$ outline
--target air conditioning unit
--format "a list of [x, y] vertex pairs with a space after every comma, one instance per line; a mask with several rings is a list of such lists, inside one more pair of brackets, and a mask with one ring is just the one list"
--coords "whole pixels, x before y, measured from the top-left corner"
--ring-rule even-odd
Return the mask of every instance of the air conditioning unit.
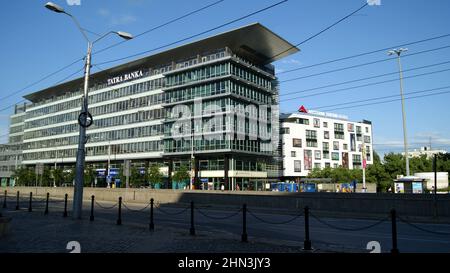
[[398, 175], [397, 174], [396, 179], [400, 179], [403, 178], [403, 175]]

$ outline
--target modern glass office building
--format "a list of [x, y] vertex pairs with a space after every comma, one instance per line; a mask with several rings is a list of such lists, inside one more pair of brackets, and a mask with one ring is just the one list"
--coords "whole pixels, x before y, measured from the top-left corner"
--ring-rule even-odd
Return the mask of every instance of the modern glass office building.
[[[175, 186], [170, 176], [183, 164], [191, 170], [192, 181], [206, 189], [233, 189], [264, 190], [268, 181], [279, 176], [278, 165], [274, 160], [278, 154], [279, 134], [278, 87], [272, 62], [296, 52], [297, 48], [260, 24], [255, 23], [130, 62], [90, 75], [89, 110], [93, 117], [93, 125], [87, 129], [86, 162], [98, 171], [98, 183], [103, 185], [106, 176], [123, 167], [125, 160], [145, 172], [150, 164], [157, 163], [163, 164], [163, 171], [167, 177], [166, 187]], [[23, 164], [30, 167], [43, 164], [53, 168], [69, 167], [75, 164], [79, 130], [78, 119], [80, 111], [83, 82], [80, 78], [24, 96], [30, 102], [23, 115]]]

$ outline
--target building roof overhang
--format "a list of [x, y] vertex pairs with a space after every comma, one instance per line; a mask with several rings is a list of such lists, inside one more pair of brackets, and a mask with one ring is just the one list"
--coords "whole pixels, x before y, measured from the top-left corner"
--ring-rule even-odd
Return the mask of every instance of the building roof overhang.
[[[238, 28], [183, 45], [123, 64], [95, 73], [90, 76], [90, 81], [101, 82], [106, 82], [107, 79], [121, 74], [144, 68], [153, 67], [166, 64], [172, 61], [180, 60], [194, 56], [198, 54], [227, 47], [236, 54], [243, 57], [256, 64], [264, 65], [269, 64], [299, 51], [299, 49], [264, 26], [259, 23], [255, 23]], [[80, 78], [44, 89], [40, 91], [25, 95], [24, 98], [32, 102], [36, 102], [46, 98], [50, 98], [68, 92], [74, 92], [81, 89], [83, 85], [83, 78]]]

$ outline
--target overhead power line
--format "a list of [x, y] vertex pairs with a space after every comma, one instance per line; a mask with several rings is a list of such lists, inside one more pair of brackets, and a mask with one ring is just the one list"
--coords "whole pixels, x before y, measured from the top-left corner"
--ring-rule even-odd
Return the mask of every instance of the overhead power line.
[[[319, 63], [314, 64], [288, 70], [287, 70], [277, 73], [278, 75], [292, 72], [305, 69], [319, 66], [336, 62], [342, 61], [359, 57], [389, 50], [393, 48], [403, 47], [435, 40], [445, 38], [450, 36], [450, 32], [449, 34], [446, 34], [429, 38], [416, 41], [388, 47], [358, 54], [326, 61]], [[404, 57], [415, 53], [410, 53], [412, 54], [407, 54], [401, 56]]]
[[[309, 107], [312, 109], [316, 110], [334, 107], [337, 106], [341, 106], [345, 105], [358, 103], [372, 101], [383, 99], [396, 97], [400, 97], [402, 95], [396, 94], [398, 95], [393, 95], [377, 97], [360, 100], [351, 101], [329, 105], [317, 107]], [[404, 95], [417, 94], [430, 92], [445, 89], [450, 88], [450, 84], [446, 86], [418, 91], [408, 92], [404, 93]]]
[[[315, 93], [308, 95], [301, 96], [280, 100], [280, 102], [292, 100], [302, 98], [304, 98], [316, 96], [327, 94], [340, 92], [359, 88], [371, 86], [391, 82], [395, 82], [399, 80], [400, 79], [391, 79], [393, 80], [388, 80], [372, 83], [356, 86], [345, 88], [327, 91], [316, 93]], [[419, 74], [403, 77], [403, 79], [419, 77], [450, 71], [450, 67], [449, 69], [445, 69], [437, 71]]]
[[[344, 109], [355, 108], [366, 106], [376, 105], [381, 104], [393, 102], [401, 100], [401, 98], [397, 98], [399, 99], [394, 99], [385, 101], [369, 103], [351, 106], [343, 107], [339, 107], [331, 109], [326, 110], [328, 111], [332, 111]], [[405, 100], [421, 98], [426, 97], [434, 96], [439, 95], [448, 94], [450, 93], [450, 89], [449, 91], [444, 91], [431, 94], [414, 96], [404, 98]]]
[[101, 65], [115, 62], [139, 56], [148, 53], [161, 49], [180, 43], [191, 39], [205, 34], [242, 20], [250, 17], [257, 14], [275, 7], [284, 3], [288, 1], [289, 0], [284, 0], [282, 1], [281, 1], [251, 13], [233, 20], [227, 22], [218, 26], [209, 29], [185, 38], [180, 39], [176, 41], [148, 50], [137, 53], [123, 57], [103, 62], [97, 64]]
[[1, 98], [0, 97], [0, 101], [22, 92], [27, 89], [43, 81], [60, 72], [83, 60], [83, 58], [80, 58], [65, 66], [61, 68], [56, 71], [51, 73], [40, 79], [28, 85], [21, 89], [11, 93]]
[[[76, 59], [69, 64], [59, 69], [28, 85], [4, 97], [0, 98], [0, 101], [20, 93], [31, 87], [36, 85], [41, 82], [66, 69], [83, 60], [84, 57]], [[194, 14], [216, 5], [227, 0], [220, 0], [215, 2], [198, 9], [185, 14], [181, 16], [159, 25], [155, 27], [141, 33], [135, 36], [134, 38], [141, 36], [150, 32], [156, 30], [187, 17]], [[94, 54], [102, 52], [108, 49], [127, 41], [125, 40], [122, 41], [111, 46], [100, 50], [93, 53]], [[86, 31], [97, 36], [101, 36], [99, 34], [89, 30], [85, 28], [82, 29]], [[5, 109], [11, 108], [10, 106]]]
[[306, 39], [299, 43], [298, 43], [283, 51], [278, 53], [270, 58], [270, 60], [272, 60], [280, 55], [309, 41], [323, 33], [350, 17], [358, 12], [367, 6], [368, 6], [368, 3], [365, 3], [365, 4], [349, 14], [330, 25], [322, 30]]
[[[308, 78], [321, 75], [333, 73], [364, 66], [370, 65], [397, 59], [397, 57], [394, 57], [390, 58], [386, 58], [374, 61], [350, 66], [336, 69], [318, 73], [308, 75], [294, 78], [282, 81], [280, 81], [280, 83], [285, 82], [302, 79]], [[449, 45], [441, 47], [417, 52], [403, 56], [402, 55], [403, 58], [417, 55], [431, 52], [450, 48], [450, 45]]]
[[[161, 24], [157, 26], [151, 28], [145, 31], [134, 36], [134, 39], [149, 33], [166, 26], [178, 21], [195, 14], [214, 6], [219, 4], [220, 3], [226, 1], [224, 0], [219, 0], [195, 10], [178, 17]], [[93, 52], [93, 54], [97, 54], [109, 49], [115, 47], [124, 43], [128, 41], [129, 40], [123, 40], [114, 44], [104, 48], [97, 51]]]
[[[446, 61], [448, 62], [443, 62], [435, 64], [419, 67], [408, 69], [403, 70], [403, 72], [411, 71], [421, 69], [445, 64], [450, 63], [450, 61]], [[364, 78], [356, 80], [355, 81], [359, 81], [371, 79], [380, 77], [392, 75], [400, 73], [397, 70], [396, 72], [392, 72], [378, 75]], [[288, 80], [280, 81], [280, 83], [294, 81], [304, 78], [302, 77], [297, 77]], [[286, 93], [281, 95], [279, 96], [282, 96], [287, 95], [292, 93]], [[351, 82], [344, 82], [346, 83], [355, 82], [353, 81], [349, 81]]]
[[[336, 83], [326, 85], [322, 86], [295, 91], [282, 94], [280, 94], [280, 96], [284, 96], [312, 91], [326, 88], [331, 87], [357, 82], [373, 79], [398, 74], [398, 71], [394, 72], [391, 72], [363, 78]], [[442, 65], [450, 63], [450, 61], [444, 61], [446, 62], [442, 62], [413, 68], [403, 70], [403, 72], [412, 71]], [[405, 78], [412, 77], [410, 76], [406, 76], [408, 77], [403, 77]], [[442, 71], [446, 71], [448, 70], [444, 70]], [[284, 100], [288, 100], [290, 99], [286, 99]]]

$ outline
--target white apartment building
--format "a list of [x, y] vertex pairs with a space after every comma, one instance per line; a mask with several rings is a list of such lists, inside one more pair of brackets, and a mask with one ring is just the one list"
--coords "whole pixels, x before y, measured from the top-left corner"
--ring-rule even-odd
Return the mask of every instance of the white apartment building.
[[302, 177], [306, 177], [312, 169], [329, 167], [334, 168], [341, 166], [351, 169], [360, 169], [363, 165], [363, 150], [365, 147], [366, 157], [366, 164], [373, 164], [372, 129], [372, 125], [370, 121], [354, 122], [348, 120], [348, 117], [331, 113], [315, 112], [310, 111], [309, 113], [300, 112], [296, 113], [280, 115], [280, 130], [281, 138], [283, 180], [292, 180], [297, 181]]
[[[432, 149], [431, 146], [425, 146], [418, 149], [416, 149], [408, 151], [408, 154], [409, 158], [418, 157], [425, 155], [428, 159], [429, 159], [433, 158], [435, 154], [440, 154], [440, 153], [444, 154], [448, 152], [447, 151], [442, 149]], [[404, 156], [404, 152], [402, 152], [403, 157]]]

